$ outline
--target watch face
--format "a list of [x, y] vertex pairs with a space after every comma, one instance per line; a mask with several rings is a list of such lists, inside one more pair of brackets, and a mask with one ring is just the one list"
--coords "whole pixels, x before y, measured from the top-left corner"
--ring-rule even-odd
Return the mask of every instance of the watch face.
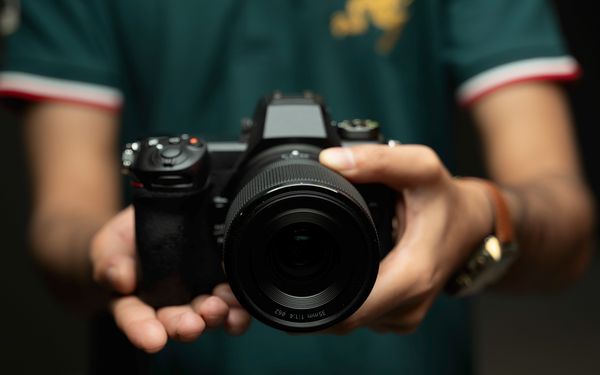
[[492, 259], [497, 262], [502, 259], [502, 246], [500, 242], [496, 236], [491, 235], [487, 237], [484, 241], [484, 251], [491, 256]]

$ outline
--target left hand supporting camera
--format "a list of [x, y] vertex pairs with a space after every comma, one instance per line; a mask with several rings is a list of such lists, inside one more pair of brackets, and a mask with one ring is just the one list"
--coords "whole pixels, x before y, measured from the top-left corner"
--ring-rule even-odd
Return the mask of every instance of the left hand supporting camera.
[[111, 290], [124, 295], [114, 298], [110, 303], [110, 309], [119, 327], [127, 336], [131, 342], [139, 348], [148, 352], [156, 352], [162, 349], [169, 338], [182, 341], [194, 341], [208, 328], [222, 326], [231, 334], [241, 334], [249, 327], [250, 316], [239, 305], [227, 284], [219, 284], [213, 291], [212, 295], [199, 295], [186, 305], [162, 307], [156, 310], [140, 300], [137, 296], [131, 295], [136, 287], [136, 273], [134, 223], [134, 212], [132, 207], [128, 207], [107, 223], [92, 239], [91, 258], [94, 270], [94, 279]]

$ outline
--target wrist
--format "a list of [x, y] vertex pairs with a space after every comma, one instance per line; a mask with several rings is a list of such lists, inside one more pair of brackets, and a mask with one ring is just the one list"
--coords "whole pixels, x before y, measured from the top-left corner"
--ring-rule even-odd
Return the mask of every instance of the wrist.
[[475, 247], [486, 237], [494, 232], [495, 220], [494, 218], [495, 214], [494, 204], [487, 189], [479, 179], [468, 177], [463, 177], [455, 179], [463, 191], [464, 211], [458, 215], [464, 216], [463, 220], [467, 223], [468, 236], [464, 243], [467, 258]]
[[[484, 193], [487, 199], [489, 210], [482, 210], [483, 206], [479, 206], [482, 211], [486, 211], [488, 220], [483, 222], [489, 223], [491, 218], [491, 229], [483, 233], [479, 233], [480, 239], [464, 262], [453, 275], [446, 286], [446, 291], [453, 295], [461, 296], [472, 295], [497, 282], [502, 278], [518, 255], [518, 248], [515, 234], [513, 218], [510, 205], [518, 202], [508, 200], [506, 194], [493, 182], [486, 180], [474, 178], [462, 179], [480, 187], [479, 191]], [[474, 201], [476, 196], [472, 195]]]

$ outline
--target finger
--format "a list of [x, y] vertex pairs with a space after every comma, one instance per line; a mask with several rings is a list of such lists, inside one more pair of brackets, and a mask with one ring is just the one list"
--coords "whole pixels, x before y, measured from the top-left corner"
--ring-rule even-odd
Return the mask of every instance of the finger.
[[191, 304], [193, 311], [197, 314], [199, 314], [206, 323], [209, 328], [213, 328], [221, 325], [225, 320], [229, 312], [229, 307], [225, 301], [218, 297], [214, 296], [202, 295], [194, 299]]
[[[432, 236], [427, 235], [428, 227], [419, 220], [402, 223], [403, 234], [399, 242], [386, 256], [380, 263], [378, 274], [374, 285], [368, 297], [361, 307], [350, 317], [344, 321], [323, 331], [330, 334], [345, 335], [361, 327], [381, 323], [398, 322], [402, 323], [404, 316], [422, 305], [432, 295], [436, 295], [434, 289], [436, 284], [433, 263], [423, 250], [432, 248]], [[412, 314], [408, 320], [413, 323]], [[403, 210], [399, 206], [397, 210]]]
[[251, 323], [251, 317], [244, 309], [235, 307], [230, 309], [226, 320], [224, 325], [225, 329], [229, 334], [234, 335], [240, 335], [247, 331]]
[[406, 230], [406, 209], [405, 198], [403, 194], [399, 193], [397, 196], [395, 211], [395, 215], [392, 221], [392, 236], [394, 243], [398, 243], [402, 238]]
[[348, 319], [335, 328], [336, 331], [347, 332], [361, 326], [368, 325], [394, 310], [401, 311], [404, 303], [412, 305], [426, 298], [431, 293], [434, 286], [434, 281], [426, 259], [420, 259], [413, 255], [419, 251], [418, 247], [421, 243], [411, 244], [407, 246], [418, 246], [407, 252], [403, 247], [408, 242], [403, 239], [399, 245], [387, 255], [381, 263], [377, 279], [371, 292], [364, 304]]
[[131, 296], [116, 299], [110, 305], [111, 311], [115, 319], [117, 325], [135, 346], [147, 352], [152, 353], [157, 352], [163, 348], [167, 341], [167, 333], [164, 327], [156, 316], [155, 310], [141, 301], [138, 297]]
[[106, 286], [111, 289], [123, 294], [131, 294], [135, 289], [135, 261], [133, 257], [126, 255], [116, 254], [114, 255], [105, 257], [98, 260], [95, 266], [95, 273], [94, 277], [96, 281]]
[[217, 296], [227, 303], [230, 307], [228, 316], [225, 321], [224, 326], [227, 332], [232, 335], [241, 335], [248, 329], [251, 323], [251, 317], [240, 304], [233, 293], [228, 283], [223, 283], [218, 285], [217, 285], [213, 291], [213, 295]]
[[230, 287], [228, 283], [221, 283], [215, 287], [213, 291], [213, 295], [217, 296], [227, 303], [231, 307], [241, 307], [239, 301], [237, 300]]
[[92, 262], [94, 279], [99, 282], [121, 293], [126, 294], [133, 292], [135, 288], [135, 253], [134, 226], [133, 207], [128, 207], [116, 216], [103, 227], [96, 235], [92, 241], [91, 246], [90, 257]]
[[378, 274], [374, 285], [367, 299], [359, 309], [347, 319], [323, 331], [325, 333], [339, 335], [345, 335], [360, 327], [372, 324], [389, 312], [398, 308], [409, 295], [411, 285], [416, 284], [414, 273], [409, 261], [406, 259], [410, 253], [403, 251], [402, 247], [413, 242], [405, 236], [398, 245], [388, 253], [380, 263]]
[[169, 337], [178, 340], [186, 342], [192, 341], [198, 338], [206, 328], [206, 322], [194, 311], [190, 305], [184, 305], [182, 306], [170, 306], [159, 309], [157, 315], [158, 319], [164, 326]]
[[436, 153], [428, 147], [420, 145], [403, 145], [392, 147], [381, 145], [361, 145], [348, 148], [331, 148], [321, 151], [319, 158], [320, 162], [326, 166], [337, 171], [353, 181], [361, 183], [376, 182], [383, 183], [399, 191], [404, 188], [416, 186], [436, 180], [443, 174], [445, 170]]
[[389, 332], [402, 333], [409, 333], [414, 331], [420, 325], [434, 300], [436, 295], [430, 294], [425, 298], [417, 295], [404, 301], [398, 306], [385, 314], [371, 323], [368, 327], [375, 329], [383, 329]]

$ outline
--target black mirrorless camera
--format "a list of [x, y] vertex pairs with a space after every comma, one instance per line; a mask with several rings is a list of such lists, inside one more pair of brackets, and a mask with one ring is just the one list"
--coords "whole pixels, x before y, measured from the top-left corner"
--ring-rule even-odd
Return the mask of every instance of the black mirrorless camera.
[[323, 148], [364, 143], [384, 143], [377, 123], [369, 120], [331, 122], [322, 98], [309, 93], [299, 96], [286, 96], [276, 93], [259, 101], [253, 119], [243, 121], [241, 142], [208, 143], [195, 136], [154, 137], [128, 144], [123, 153], [123, 169], [133, 177], [136, 233], [140, 269], [137, 295], [155, 307], [187, 303], [197, 295], [210, 292], [217, 283], [227, 280], [240, 303], [257, 319], [277, 329], [303, 332], [321, 330], [346, 318], [361, 306], [371, 291], [377, 275], [380, 259], [392, 248], [392, 223], [396, 193], [381, 184], [353, 184], [318, 162], [318, 155]]

